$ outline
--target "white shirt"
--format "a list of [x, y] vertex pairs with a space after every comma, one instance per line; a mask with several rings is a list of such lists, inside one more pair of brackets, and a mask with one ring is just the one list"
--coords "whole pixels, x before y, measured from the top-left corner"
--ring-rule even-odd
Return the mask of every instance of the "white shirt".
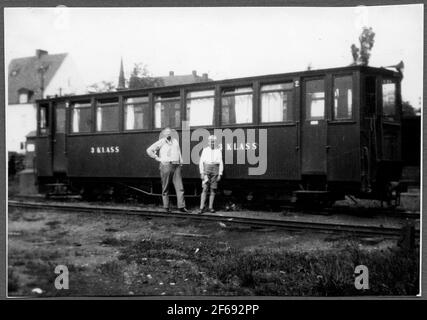
[[200, 174], [203, 174], [204, 170], [204, 166], [203, 165], [204, 163], [209, 164], [219, 164], [219, 175], [222, 175], [223, 171], [223, 165], [222, 154], [221, 150], [217, 149], [213, 149], [212, 150], [210, 146], [206, 146], [203, 150], [200, 158], [199, 165]]
[[169, 142], [166, 138], [162, 138], [146, 149], [148, 155], [153, 158], [157, 158], [157, 150], [159, 154], [158, 155], [160, 162], [177, 162], [182, 163], [182, 158], [179, 144], [177, 140], [172, 138]]

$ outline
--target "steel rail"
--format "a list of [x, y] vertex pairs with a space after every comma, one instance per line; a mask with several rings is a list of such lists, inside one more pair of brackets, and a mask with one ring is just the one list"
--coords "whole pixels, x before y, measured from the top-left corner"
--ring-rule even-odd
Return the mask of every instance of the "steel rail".
[[[120, 208], [109, 206], [88, 205], [84, 204], [75, 205], [71, 204], [56, 204], [37, 202], [25, 202], [9, 200], [8, 207], [30, 209], [56, 210], [69, 212], [92, 213], [117, 214], [138, 215], [146, 217], [175, 218], [189, 219], [201, 221], [209, 221], [245, 225], [257, 228], [277, 228], [295, 231], [309, 231], [325, 232], [329, 233], [334, 232], [350, 233], [365, 236], [374, 236], [397, 237], [402, 236], [402, 229], [394, 227], [373, 226], [350, 224], [327, 223], [321, 222], [293, 221], [282, 219], [270, 219], [222, 216], [210, 214], [196, 214], [176, 212], [169, 213], [161, 211], [149, 209]], [[419, 236], [419, 230], [415, 230], [417, 238]]]
[[415, 219], [420, 219], [420, 211], [407, 211], [400, 209], [386, 208], [364, 207], [349, 207], [343, 206], [327, 208], [322, 208], [318, 209], [303, 207], [293, 206], [287, 205], [289, 206], [280, 206], [281, 209], [286, 210], [292, 212], [298, 212], [310, 214], [326, 215], [337, 214], [342, 214], [355, 215], [359, 216], [362, 215], [375, 217], [376, 216], [385, 216], [406, 218]]

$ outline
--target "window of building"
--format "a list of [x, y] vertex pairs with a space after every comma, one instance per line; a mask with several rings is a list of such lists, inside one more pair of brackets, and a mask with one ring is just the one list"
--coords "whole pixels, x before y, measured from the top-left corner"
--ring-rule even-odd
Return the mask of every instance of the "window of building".
[[96, 131], [100, 132], [105, 131], [118, 131], [119, 127], [119, 117], [118, 102], [117, 98], [112, 100], [103, 100], [97, 101], [96, 108]]
[[186, 105], [187, 109], [187, 121], [189, 121], [191, 127], [192, 126], [213, 125], [214, 117], [214, 90], [209, 90], [207, 91], [203, 91], [189, 92], [187, 95]]
[[352, 118], [352, 76], [342, 76], [334, 78], [334, 120], [343, 120]]
[[253, 97], [253, 89], [250, 87], [245, 87], [243, 88], [235, 88], [223, 90], [222, 95], [222, 107], [221, 111], [222, 115], [222, 125], [233, 124], [237, 124], [252, 123]]
[[306, 82], [305, 93], [306, 120], [319, 120], [324, 119], [325, 113], [325, 100], [324, 81], [322, 78], [317, 80], [310, 80]]
[[149, 123], [150, 125], [149, 108], [148, 97], [147, 96], [143, 97], [134, 97], [126, 99], [124, 105], [124, 126], [125, 130], [149, 129]]
[[26, 151], [29, 152], [34, 152], [35, 150], [35, 144], [33, 143], [27, 143], [26, 146]]
[[72, 120], [71, 129], [73, 133], [91, 132], [92, 119], [91, 110], [91, 102], [80, 102], [72, 104], [72, 113], [71, 122]]
[[390, 80], [386, 79], [384, 79], [382, 83], [382, 96], [383, 116], [386, 118], [393, 120], [396, 114], [396, 84]]
[[261, 122], [265, 123], [272, 122], [280, 122], [293, 121], [293, 83], [284, 83], [280, 84], [267, 85], [261, 86]]
[[42, 134], [43, 135], [48, 133], [49, 123], [49, 114], [48, 116], [49, 109], [48, 105], [41, 105], [39, 109], [39, 122], [40, 134]]
[[155, 128], [163, 128], [167, 127], [176, 128], [180, 127], [181, 123], [181, 111], [180, 98], [179, 94], [175, 93], [176, 94], [169, 94], [159, 95], [155, 97], [154, 117], [155, 119]]
[[23, 93], [19, 93], [19, 103], [22, 104], [28, 103], [29, 99], [29, 94], [26, 92], [21, 92]]

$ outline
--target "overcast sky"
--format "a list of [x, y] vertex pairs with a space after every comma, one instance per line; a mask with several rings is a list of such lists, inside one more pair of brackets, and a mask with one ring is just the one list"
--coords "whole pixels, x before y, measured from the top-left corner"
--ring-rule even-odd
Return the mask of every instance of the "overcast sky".
[[423, 68], [423, 4], [412, 5], [334, 8], [283, 7], [207, 8], [5, 8], [5, 46], [6, 70], [11, 59], [33, 55], [38, 48], [54, 53], [69, 52], [87, 85], [104, 80], [117, 82], [121, 57], [123, 57], [126, 78], [135, 62], [147, 64], [149, 71], [156, 76], [167, 75], [171, 69], [177, 74], [188, 74], [195, 69], [199, 74], [207, 72], [215, 80], [238, 77], [306, 70], [310, 63], [313, 69], [346, 66], [352, 62], [350, 47], [353, 42], [359, 45], [358, 38], [364, 25], [372, 27], [376, 34], [370, 65], [379, 67], [396, 64], [402, 59], [405, 64], [403, 87], [403, 100], [408, 100], [417, 108], [422, 94]]

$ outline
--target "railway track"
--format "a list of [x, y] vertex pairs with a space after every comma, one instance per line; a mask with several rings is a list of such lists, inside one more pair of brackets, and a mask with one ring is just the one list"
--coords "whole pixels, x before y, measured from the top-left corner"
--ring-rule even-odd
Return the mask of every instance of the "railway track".
[[[402, 229], [397, 227], [389, 227], [366, 225], [348, 224], [321, 222], [293, 221], [286, 219], [272, 219], [224, 216], [216, 214], [206, 214], [201, 215], [189, 213], [183, 213], [177, 212], [169, 213], [162, 211], [150, 209], [117, 207], [104, 205], [103, 206], [82, 204], [58, 204], [42, 202], [34, 202], [9, 200], [7, 205], [11, 208], [31, 209], [65, 211], [66, 212], [116, 214], [139, 215], [145, 217], [153, 217], [190, 219], [198, 221], [206, 221], [221, 222], [229, 224], [249, 226], [253, 228], [275, 228], [296, 231], [308, 231], [334, 233], [344, 233], [361, 236], [376, 236], [391, 237], [393, 238], [402, 236]], [[419, 238], [419, 230], [415, 230], [415, 235]]]
[[420, 218], [420, 211], [407, 211], [400, 209], [393, 208], [365, 207], [355, 207], [337, 206], [329, 208], [310, 208], [298, 207], [287, 205], [289, 206], [281, 206], [281, 209], [285, 210], [289, 212], [300, 212], [308, 214], [322, 215], [343, 214], [351, 215], [355, 216], [374, 217], [384, 216], [405, 218], [416, 219]]

